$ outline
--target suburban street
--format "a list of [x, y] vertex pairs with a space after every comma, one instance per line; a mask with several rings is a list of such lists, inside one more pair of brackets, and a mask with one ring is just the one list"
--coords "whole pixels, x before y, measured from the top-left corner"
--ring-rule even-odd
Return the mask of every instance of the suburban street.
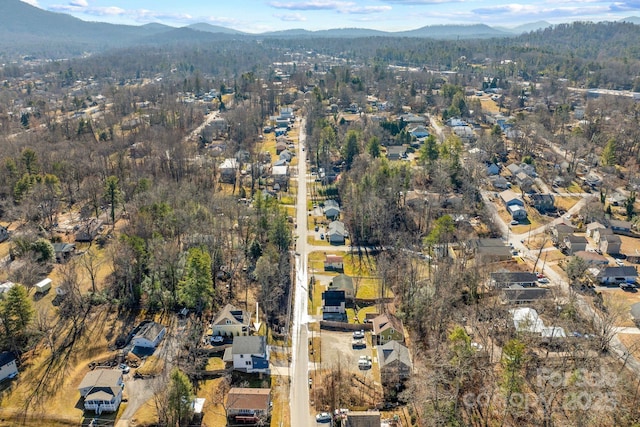
[[292, 335], [292, 344], [290, 402], [291, 426], [315, 426], [315, 420], [309, 409], [309, 389], [308, 385], [309, 371], [309, 361], [307, 344], [308, 340], [308, 326], [309, 317], [307, 313], [308, 299], [308, 284], [307, 263], [308, 251], [306, 235], [308, 218], [306, 197], [307, 191], [305, 140], [306, 136], [305, 131], [306, 122], [303, 118], [299, 123], [300, 129], [298, 151], [298, 180], [296, 210], [296, 216], [297, 232], [301, 234], [296, 243], [295, 269], [296, 271], [295, 280]]

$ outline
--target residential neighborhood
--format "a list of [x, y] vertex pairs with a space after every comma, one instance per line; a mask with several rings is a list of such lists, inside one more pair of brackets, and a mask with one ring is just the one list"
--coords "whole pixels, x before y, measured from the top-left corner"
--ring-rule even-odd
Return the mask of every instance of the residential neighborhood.
[[[251, 34], [205, 23], [176, 28], [157, 23], [121, 26], [85, 21], [16, 0], [7, 0], [0, 18], [7, 26], [9, 17], [32, 29], [6, 43], [0, 68], [0, 421], [1, 425], [172, 426], [421, 427], [447, 425], [493, 426], [632, 425], [640, 418], [635, 397], [640, 371], [640, 201], [638, 101], [637, 23], [625, 21], [534, 26], [517, 34], [499, 28], [428, 27], [392, 35], [356, 29]], [[403, 6], [395, 3], [380, 7], [268, 4], [273, 9], [371, 16]], [[63, 12], [87, 6], [75, 2], [54, 10]], [[305, 19], [301, 16], [274, 15], [278, 21]], [[54, 31], [44, 43], [38, 28]]]

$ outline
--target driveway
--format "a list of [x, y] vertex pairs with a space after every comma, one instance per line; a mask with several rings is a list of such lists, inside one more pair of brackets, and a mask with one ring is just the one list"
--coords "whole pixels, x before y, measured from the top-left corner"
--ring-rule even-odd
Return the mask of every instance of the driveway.
[[353, 336], [351, 332], [329, 331], [321, 330], [322, 353], [321, 357], [323, 369], [331, 369], [339, 365], [350, 372], [359, 373], [363, 372], [358, 367], [358, 360], [360, 356], [372, 356], [372, 350], [369, 344], [371, 337], [369, 332], [366, 333], [366, 340], [367, 344], [366, 348], [356, 349], [352, 348]]

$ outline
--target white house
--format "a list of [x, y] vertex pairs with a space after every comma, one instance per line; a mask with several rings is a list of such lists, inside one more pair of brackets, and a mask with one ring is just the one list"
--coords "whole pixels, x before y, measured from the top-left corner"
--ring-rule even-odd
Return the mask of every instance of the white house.
[[14, 378], [18, 373], [15, 356], [10, 352], [4, 352], [0, 353], [0, 382], [8, 378]]
[[637, 278], [638, 274], [634, 266], [617, 266], [615, 267], [605, 267], [598, 272], [597, 278], [601, 284], [610, 284], [631, 283], [635, 283]]
[[133, 346], [136, 347], [155, 349], [165, 335], [166, 333], [166, 328], [162, 325], [155, 322], [150, 322], [141, 327], [137, 334], [132, 338]]
[[266, 373], [269, 369], [269, 364], [270, 352], [266, 342], [266, 336], [240, 336], [235, 338], [231, 347], [226, 349], [223, 358], [224, 362], [232, 362], [234, 370], [250, 373]]
[[84, 399], [84, 406], [85, 410], [93, 410], [97, 414], [104, 412], [116, 412], [122, 400], [122, 393], [124, 385], [122, 373], [120, 369], [97, 369], [87, 373], [78, 387], [81, 395]]

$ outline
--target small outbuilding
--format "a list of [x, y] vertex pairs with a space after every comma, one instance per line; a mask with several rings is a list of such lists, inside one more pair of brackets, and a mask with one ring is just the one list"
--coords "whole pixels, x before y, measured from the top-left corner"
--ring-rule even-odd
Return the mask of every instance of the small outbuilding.
[[47, 292], [51, 289], [52, 284], [52, 280], [50, 278], [46, 278], [39, 282], [34, 285], [35, 291], [36, 289], [36, 293], [41, 294], [43, 294]]

